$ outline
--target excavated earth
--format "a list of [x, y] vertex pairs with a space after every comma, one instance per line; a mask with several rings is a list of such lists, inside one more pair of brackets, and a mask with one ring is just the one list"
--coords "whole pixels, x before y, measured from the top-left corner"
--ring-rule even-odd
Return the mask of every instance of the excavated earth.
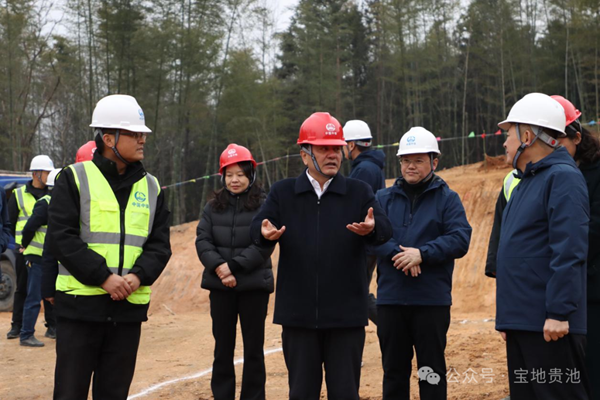
[[[484, 276], [487, 246], [492, 224], [495, 202], [504, 177], [509, 170], [502, 157], [488, 159], [484, 162], [442, 171], [438, 174], [460, 195], [473, 231], [469, 253], [457, 263], [454, 275], [452, 321], [449, 332], [446, 356], [448, 367], [448, 399], [500, 399], [508, 395], [508, 388], [505, 345], [494, 328], [495, 281]], [[197, 257], [194, 244], [197, 221], [173, 227], [171, 233], [173, 256], [164, 273], [154, 286], [149, 321], [144, 324], [136, 371], [129, 398], [152, 399], [212, 399], [210, 388], [210, 370], [212, 361], [213, 343], [207, 291], [200, 289], [200, 281], [203, 268]], [[49, 399], [52, 395], [55, 349], [54, 341], [44, 338], [43, 313], [38, 321], [37, 336], [47, 345], [42, 348], [27, 348], [19, 346], [18, 340], [7, 340], [3, 334], [9, 330], [11, 313], [0, 313], [0, 356], [2, 367], [0, 371], [0, 399]], [[267, 376], [267, 399], [274, 400], [287, 399], [287, 375], [281, 348], [281, 327], [272, 323], [273, 298], [271, 296], [265, 343]], [[361, 399], [381, 400], [382, 378], [381, 358], [375, 325], [367, 326], [360, 392]], [[411, 398], [418, 399], [417, 372], [413, 367]], [[239, 332], [235, 360], [241, 360], [243, 347]], [[237, 362], [238, 397], [243, 363]], [[277, 249], [273, 255], [275, 272], [278, 258]], [[327, 398], [324, 384], [321, 399]], [[377, 289], [374, 281], [372, 291]]]

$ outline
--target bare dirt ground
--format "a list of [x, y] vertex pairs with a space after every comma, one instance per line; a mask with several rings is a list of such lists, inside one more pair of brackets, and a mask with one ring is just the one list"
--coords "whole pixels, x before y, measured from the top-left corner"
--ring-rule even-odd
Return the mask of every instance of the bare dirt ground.
[[[495, 281], [484, 276], [487, 245], [492, 223], [494, 206], [503, 178], [509, 170], [501, 159], [488, 159], [487, 162], [446, 170], [439, 173], [461, 197], [473, 230], [469, 254], [457, 262], [454, 277], [452, 321], [448, 337], [446, 356], [449, 372], [447, 377], [449, 399], [500, 399], [508, 395], [508, 386], [504, 344], [494, 328]], [[144, 324], [136, 372], [130, 393], [132, 398], [153, 399], [212, 399], [210, 388], [210, 371], [212, 360], [213, 343], [208, 303], [208, 292], [200, 289], [200, 278], [203, 268], [196, 255], [194, 245], [196, 221], [172, 228], [173, 256], [165, 272], [154, 286], [150, 319]], [[33, 349], [19, 346], [18, 340], [7, 340], [3, 334], [9, 329], [11, 313], [0, 313], [0, 399], [50, 399], [52, 393], [55, 346], [53, 341], [43, 337], [44, 329], [41, 316], [37, 326], [37, 337], [46, 343], [46, 347]], [[270, 352], [266, 357], [267, 375], [267, 398], [272, 400], [287, 399], [287, 375], [281, 348], [281, 328], [271, 323], [273, 296], [266, 325], [265, 351]], [[379, 346], [375, 325], [368, 325], [363, 361], [360, 395], [362, 399], [381, 399], [382, 372]], [[418, 378], [415, 369], [413, 373], [411, 397], [418, 400]], [[241, 359], [243, 347], [239, 335], [235, 359]], [[236, 368], [239, 384], [243, 367], [240, 362]], [[327, 399], [324, 387], [321, 398]], [[275, 252], [273, 260], [279, 259]]]

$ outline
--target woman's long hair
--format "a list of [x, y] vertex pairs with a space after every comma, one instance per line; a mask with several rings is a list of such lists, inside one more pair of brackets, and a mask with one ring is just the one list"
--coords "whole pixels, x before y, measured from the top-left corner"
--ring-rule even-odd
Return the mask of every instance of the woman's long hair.
[[600, 159], [600, 140], [580, 124], [578, 120], [576, 120], [566, 127], [567, 138], [574, 139], [578, 130], [581, 134], [581, 142], [576, 147], [574, 158], [577, 161], [582, 165], [591, 165]]
[[[263, 194], [262, 186], [256, 178], [253, 183], [255, 171], [251, 162], [249, 161], [243, 161], [238, 164], [248, 179], [251, 185], [246, 192], [240, 195], [241, 206], [248, 211], [253, 211], [257, 209], [261, 206], [264, 197]], [[213, 192], [213, 193], [209, 202], [215, 211], [220, 212], [226, 210], [229, 206], [229, 200], [232, 194], [225, 188], [225, 182], [226, 166], [223, 172], [223, 187]]]

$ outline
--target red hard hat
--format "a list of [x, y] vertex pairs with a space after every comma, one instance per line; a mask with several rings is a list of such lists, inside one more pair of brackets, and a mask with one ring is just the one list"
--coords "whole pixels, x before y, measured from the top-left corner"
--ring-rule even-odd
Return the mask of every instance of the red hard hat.
[[246, 161], [250, 161], [255, 169], [257, 164], [253, 158], [251, 153], [246, 147], [235, 144], [229, 144], [227, 148], [223, 151], [220, 157], [220, 166], [219, 173], [223, 174], [223, 169], [228, 166], [234, 164]]
[[572, 122], [576, 120], [580, 117], [582, 113], [568, 100], [562, 96], [558, 95], [551, 95], [552, 98], [560, 103], [564, 109], [566, 118], [566, 125], [564, 126], [569, 126]]
[[80, 147], [77, 152], [75, 162], [77, 163], [86, 161], [90, 161], [93, 159], [93, 155], [96, 150], [96, 143], [93, 141], [88, 141], [88, 142]]
[[318, 112], [313, 114], [304, 121], [300, 129], [297, 145], [307, 144], [329, 146], [345, 146], [343, 131], [342, 127], [336, 118], [332, 117], [328, 112]]

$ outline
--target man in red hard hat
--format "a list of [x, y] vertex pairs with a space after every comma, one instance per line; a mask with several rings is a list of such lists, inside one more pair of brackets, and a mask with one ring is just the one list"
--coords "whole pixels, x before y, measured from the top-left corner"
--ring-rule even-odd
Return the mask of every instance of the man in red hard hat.
[[327, 113], [314, 113], [301, 125], [298, 142], [301, 156], [306, 169], [300, 176], [283, 180], [274, 184], [265, 203], [253, 220], [251, 234], [253, 241], [260, 246], [273, 246], [278, 242], [280, 246], [274, 318], [274, 323], [282, 325], [283, 351], [289, 374], [289, 399], [319, 399], [324, 366], [327, 372], [326, 379], [328, 397], [336, 399], [359, 399], [360, 373], [366, 326], [368, 322], [368, 282], [366, 260], [366, 246], [383, 244], [392, 236], [391, 224], [376, 201], [370, 186], [361, 181], [346, 178], [339, 173], [342, 157], [342, 147], [346, 145], [342, 128], [338, 121]]
[[77, 163], [87, 161], [91, 161], [95, 152], [97, 148], [96, 143], [93, 141], [88, 141], [88, 142], [81, 146], [78, 150], [76, 154], [76, 158], [75, 162]]

